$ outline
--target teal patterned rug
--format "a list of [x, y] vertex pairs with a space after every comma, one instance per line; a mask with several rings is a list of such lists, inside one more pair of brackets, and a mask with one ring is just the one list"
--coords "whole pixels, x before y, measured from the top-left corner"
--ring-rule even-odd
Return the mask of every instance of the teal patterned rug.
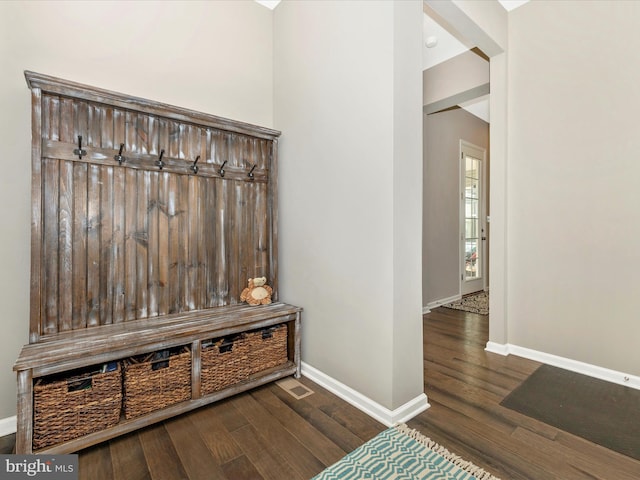
[[394, 480], [500, 480], [470, 462], [464, 460], [406, 425], [402, 424], [381, 433], [352, 452], [339, 461], [322, 472], [311, 480], [363, 480], [367, 479]]

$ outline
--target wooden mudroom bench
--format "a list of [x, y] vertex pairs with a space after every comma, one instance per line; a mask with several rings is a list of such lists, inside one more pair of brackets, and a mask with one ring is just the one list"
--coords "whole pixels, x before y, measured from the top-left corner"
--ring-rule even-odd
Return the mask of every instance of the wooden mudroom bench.
[[[29, 338], [14, 366], [18, 384], [16, 453], [70, 453], [276, 379], [300, 373], [301, 308], [280, 302], [278, 289], [277, 194], [278, 131], [35, 73], [25, 72], [32, 100], [31, 147], [31, 274]], [[243, 288], [255, 277], [264, 277], [272, 289], [271, 304], [252, 306], [241, 303]]]
[[[39, 453], [59, 453], [72, 452], [207, 404], [277, 379], [291, 375], [300, 376], [300, 336], [301, 308], [281, 303], [262, 306], [235, 305], [194, 312], [187, 315], [176, 314], [160, 318], [138, 320], [124, 324], [114, 324], [97, 327], [91, 331], [70, 332], [44, 339], [40, 342], [24, 346], [14, 366], [18, 376], [18, 392], [19, 412], [16, 446], [17, 453], [31, 453], [33, 416], [33, 384], [38, 378], [69, 371], [87, 366], [122, 360], [137, 355], [184, 345], [190, 345], [192, 354], [191, 389], [191, 399], [130, 420], [122, 419], [116, 426], [40, 450]], [[211, 394], [202, 395], [200, 388], [200, 355], [202, 341], [271, 326], [284, 323], [288, 326], [288, 360], [285, 364], [255, 374], [243, 381]]]

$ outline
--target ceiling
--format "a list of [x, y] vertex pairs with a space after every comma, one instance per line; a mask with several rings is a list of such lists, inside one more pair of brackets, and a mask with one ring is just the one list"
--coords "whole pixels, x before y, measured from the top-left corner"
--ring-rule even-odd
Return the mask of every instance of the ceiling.
[[[474, 47], [458, 34], [441, 26], [438, 22], [425, 13], [423, 21], [423, 70], [443, 62]], [[459, 106], [489, 123], [489, 96], [486, 95], [482, 97], [460, 105]], [[509, 12], [530, 0], [498, 0], [501, 5]], [[272, 10], [276, 8], [281, 0], [254, 0], [258, 3]], [[435, 42], [434, 46], [428, 48], [425, 44]]]
[[[509, 11], [523, 4], [528, 2], [530, 0], [498, 0], [507, 11]], [[268, 8], [273, 10], [279, 4], [281, 0], [254, 0], [258, 3]]]
[[[476, 46], [470, 44], [456, 32], [444, 27], [425, 12], [423, 20], [423, 37], [424, 41], [423, 50], [423, 70], [430, 68], [464, 52]], [[489, 94], [478, 98], [460, 105], [459, 106], [487, 122], [490, 122], [489, 107]], [[498, 0], [501, 5], [508, 11], [510, 11], [528, 2], [530, 0]], [[426, 47], [432, 43], [436, 43], [434, 46]], [[427, 6], [424, 10], [428, 10]]]

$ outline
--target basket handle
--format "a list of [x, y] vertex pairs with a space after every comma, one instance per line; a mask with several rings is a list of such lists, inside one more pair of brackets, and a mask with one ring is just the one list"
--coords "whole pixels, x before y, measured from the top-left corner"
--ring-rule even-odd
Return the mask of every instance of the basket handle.
[[76, 378], [67, 380], [67, 392], [73, 392], [85, 390], [89, 390], [93, 388], [93, 376], [86, 376], [88, 377]]
[[154, 371], [162, 369], [169, 367], [170, 355], [171, 357], [169, 350], [162, 350], [164, 351], [154, 352], [153, 358], [151, 362], [152, 370]]

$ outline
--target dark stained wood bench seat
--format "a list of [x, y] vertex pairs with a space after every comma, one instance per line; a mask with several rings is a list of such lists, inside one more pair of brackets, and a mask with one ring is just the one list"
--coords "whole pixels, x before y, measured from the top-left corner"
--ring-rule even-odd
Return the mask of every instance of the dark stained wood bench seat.
[[41, 338], [38, 343], [25, 345], [14, 365], [14, 371], [32, 369], [34, 378], [89, 365], [88, 359], [97, 364], [180, 345], [189, 344], [195, 340], [225, 336], [230, 334], [295, 320], [297, 314], [302, 308], [282, 303], [275, 303], [263, 306], [235, 305], [150, 318], [65, 332]]

